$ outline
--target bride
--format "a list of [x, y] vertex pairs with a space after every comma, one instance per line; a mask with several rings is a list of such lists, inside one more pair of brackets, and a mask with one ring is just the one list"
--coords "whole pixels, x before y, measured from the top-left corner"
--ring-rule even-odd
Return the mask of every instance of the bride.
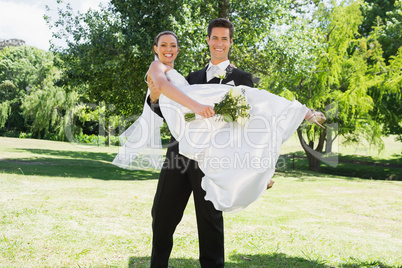
[[[236, 122], [227, 123], [217, 117], [212, 107], [214, 103], [218, 103], [232, 87], [222, 84], [206, 84], [190, 85], [185, 78], [174, 69], [174, 62], [179, 51], [177, 38], [174, 33], [166, 31], [158, 35], [158, 43], [153, 47], [158, 58], [150, 65], [147, 75], [147, 80], [152, 90], [148, 90], [147, 98], [150, 105], [145, 102], [143, 113], [140, 117], [122, 136], [124, 144], [112, 163], [121, 167], [134, 169], [154, 167], [161, 168], [162, 153], [159, 130], [163, 119], [151, 111], [152, 103], [158, 103], [160, 108], [160, 114], [166, 122], [173, 137], [179, 144], [179, 153], [197, 162], [204, 175], [200, 186], [206, 191], [205, 200], [211, 201], [216, 209], [225, 212], [236, 212], [245, 208], [260, 197], [274, 183], [271, 179], [275, 171], [275, 166], [279, 156], [281, 146], [297, 129], [304, 119], [320, 126], [325, 120], [324, 115], [308, 108], [295, 100], [291, 101], [262, 90], [245, 86], [239, 86], [251, 108], [249, 118], [244, 125]], [[196, 119], [190, 122], [185, 121], [185, 113], [196, 112]]]

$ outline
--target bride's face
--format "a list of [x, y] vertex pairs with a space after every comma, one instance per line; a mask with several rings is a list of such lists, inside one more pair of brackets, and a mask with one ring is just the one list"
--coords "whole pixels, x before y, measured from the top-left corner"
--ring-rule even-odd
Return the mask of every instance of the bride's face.
[[179, 47], [178, 47], [176, 39], [173, 35], [167, 34], [163, 35], [159, 38], [157, 46], [154, 46], [154, 50], [158, 57], [161, 62], [172, 67], [179, 51]]

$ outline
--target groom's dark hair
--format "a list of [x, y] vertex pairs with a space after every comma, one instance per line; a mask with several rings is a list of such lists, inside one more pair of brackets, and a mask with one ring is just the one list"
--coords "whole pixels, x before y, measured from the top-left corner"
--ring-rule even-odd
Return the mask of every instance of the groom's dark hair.
[[218, 18], [211, 21], [208, 27], [207, 34], [208, 37], [210, 38], [212, 30], [212, 29], [217, 27], [220, 28], [225, 28], [229, 29], [230, 36], [231, 40], [233, 38], [234, 28], [233, 24], [228, 20], [224, 18]]

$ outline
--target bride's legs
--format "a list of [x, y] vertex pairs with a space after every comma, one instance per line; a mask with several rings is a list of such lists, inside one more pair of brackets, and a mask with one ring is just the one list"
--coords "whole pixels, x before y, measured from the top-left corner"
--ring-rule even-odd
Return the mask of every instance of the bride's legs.
[[267, 189], [268, 189], [272, 188], [275, 182], [271, 179], [268, 185], [267, 184]]
[[326, 118], [325, 116], [322, 112], [318, 112], [312, 109], [308, 109], [308, 112], [306, 113], [305, 120], [311, 123], [313, 123], [324, 129], [325, 129], [325, 127], [321, 125], [325, 122]]

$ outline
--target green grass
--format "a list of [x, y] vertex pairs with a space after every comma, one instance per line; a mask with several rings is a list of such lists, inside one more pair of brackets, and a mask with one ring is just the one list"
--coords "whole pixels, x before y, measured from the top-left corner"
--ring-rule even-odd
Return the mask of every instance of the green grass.
[[[370, 146], [364, 142], [357, 144], [345, 144], [338, 139], [333, 148], [333, 154], [330, 156], [336, 161], [330, 165], [323, 161], [321, 168], [322, 173], [341, 176], [357, 177], [366, 179], [387, 180], [397, 180], [402, 181], [402, 142], [396, 142], [394, 136], [383, 138], [384, 144], [384, 149], [380, 151], [376, 148]], [[278, 172], [287, 172], [293, 169], [301, 171], [309, 169], [308, 162], [305, 152], [302, 149], [295, 134], [290, 140], [283, 145], [282, 152], [282, 158], [278, 163]]]
[[[0, 267], [149, 267], [150, 243], [152, 237], [150, 212], [159, 172], [145, 171], [128, 171], [110, 165], [117, 148], [94, 147], [40, 140], [0, 138]], [[225, 214], [226, 267], [344, 267], [402, 267], [401, 251], [402, 247], [402, 181], [368, 180], [313, 173], [305, 170], [289, 170], [275, 175], [275, 185], [247, 209], [237, 214]], [[198, 267], [198, 240], [196, 230], [194, 205], [191, 200], [175, 235], [175, 243], [170, 263], [170, 267]]]

